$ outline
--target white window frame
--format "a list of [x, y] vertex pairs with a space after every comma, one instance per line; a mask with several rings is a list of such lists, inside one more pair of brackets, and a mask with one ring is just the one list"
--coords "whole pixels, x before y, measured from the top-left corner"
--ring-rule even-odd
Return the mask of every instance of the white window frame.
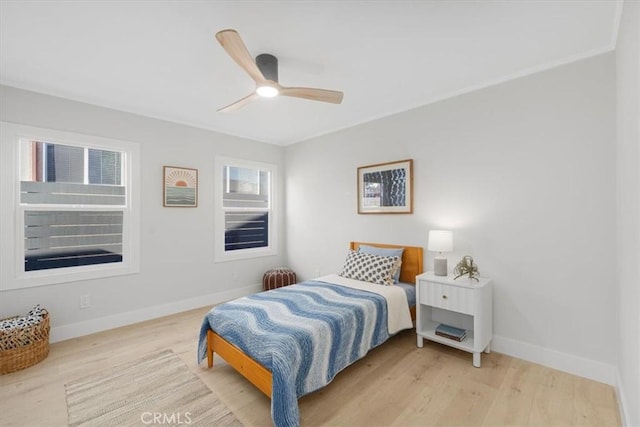
[[[215, 160], [214, 171], [214, 235], [214, 258], [216, 262], [221, 262], [277, 255], [277, 238], [278, 234], [277, 225], [277, 202], [276, 185], [278, 177], [277, 165], [233, 158], [217, 156]], [[257, 248], [241, 249], [230, 251], [225, 251], [225, 211], [257, 210], [253, 208], [224, 208], [223, 203], [223, 171], [226, 166], [261, 170], [270, 172], [269, 199], [269, 206], [266, 210], [268, 214], [268, 246]]]
[[[138, 273], [140, 269], [140, 152], [139, 144], [130, 142], [16, 124], [0, 121], [0, 146], [2, 177], [0, 185], [0, 231], [3, 237], [0, 247], [0, 290], [20, 289], [24, 288]], [[123, 262], [28, 271], [24, 270], [24, 210], [115, 210], [113, 206], [79, 205], [34, 205], [20, 204], [20, 143], [25, 140], [36, 141], [123, 152], [123, 177], [126, 188], [126, 206], [116, 208], [123, 213]]]

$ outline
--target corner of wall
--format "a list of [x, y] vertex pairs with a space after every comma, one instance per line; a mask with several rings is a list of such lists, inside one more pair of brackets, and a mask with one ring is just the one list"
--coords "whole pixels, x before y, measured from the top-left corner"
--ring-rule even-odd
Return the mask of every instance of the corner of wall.
[[612, 365], [557, 351], [551, 349], [504, 337], [494, 335], [492, 343], [492, 350], [508, 355], [582, 377], [614, 386], [618, 384], [617, 372], [616, 368]]
[[614, 387], [618, 404], [619, 413], [621, 421], [621, 426], [627, 426], [632, 427], [628, 422], [630, 418], [628, 410], [629, 406], [622, 384], [619, 370], [616, 368], [615, 377], [615, 383]]

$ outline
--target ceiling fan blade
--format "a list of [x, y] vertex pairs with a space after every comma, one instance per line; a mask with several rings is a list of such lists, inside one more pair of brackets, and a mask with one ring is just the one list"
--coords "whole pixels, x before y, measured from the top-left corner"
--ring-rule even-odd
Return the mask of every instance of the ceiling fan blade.
[[315, 88], [295, 87], [280, 87], [279, 94], [283, 96], [302, 98], [310, 100], [319, 101], [337, 104], [341, 103], [343, 99], [343, 92]]
[[265, 81], [266, 80], [264, 76], [257, 66], [254, 60], [236, 30], [228, 29], [216, 32], [216, 38], [225, 50], [239, 66], [247, 72], [253, 79], [256, 83]]
[[217, 110], [219, 112], [229, 112], [237, 110], [243, 107], [251, 101], [259, 96], [254, 92], [243, 98], [231, 104]]

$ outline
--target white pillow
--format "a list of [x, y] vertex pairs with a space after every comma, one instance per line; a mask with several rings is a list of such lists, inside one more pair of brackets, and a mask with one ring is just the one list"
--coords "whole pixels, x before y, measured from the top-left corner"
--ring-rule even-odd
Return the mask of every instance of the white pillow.
[[346, 258], [344, 266], [340, 276], [382, 285], [393, 285], [393, 276], [396, 271], [400, 269], [401, 263], [401, 258], [396, 256], [382, 256], [353, 251], [350, 251]]

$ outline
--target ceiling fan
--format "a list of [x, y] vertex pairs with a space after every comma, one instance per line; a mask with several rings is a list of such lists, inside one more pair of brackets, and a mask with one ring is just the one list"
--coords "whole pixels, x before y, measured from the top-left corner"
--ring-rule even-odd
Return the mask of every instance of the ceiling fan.
[[237, 110], [256, 98], [265, 97], [286, 96], [337, 104], [341, 104], [343, 97], [343, 92], [322, 89], [301, 87], [286, 87], [278, 84], [278, 62], [275, 56], [268, 54], [257, 55], [255, 62], [243, 42], [236, 30], [228, 29], [217, 32], [216, 38], [229, 55], [256, 83], [256, 90], [247, 96], [233, 103], [218, 110], [218, 112], [227, 112]]

